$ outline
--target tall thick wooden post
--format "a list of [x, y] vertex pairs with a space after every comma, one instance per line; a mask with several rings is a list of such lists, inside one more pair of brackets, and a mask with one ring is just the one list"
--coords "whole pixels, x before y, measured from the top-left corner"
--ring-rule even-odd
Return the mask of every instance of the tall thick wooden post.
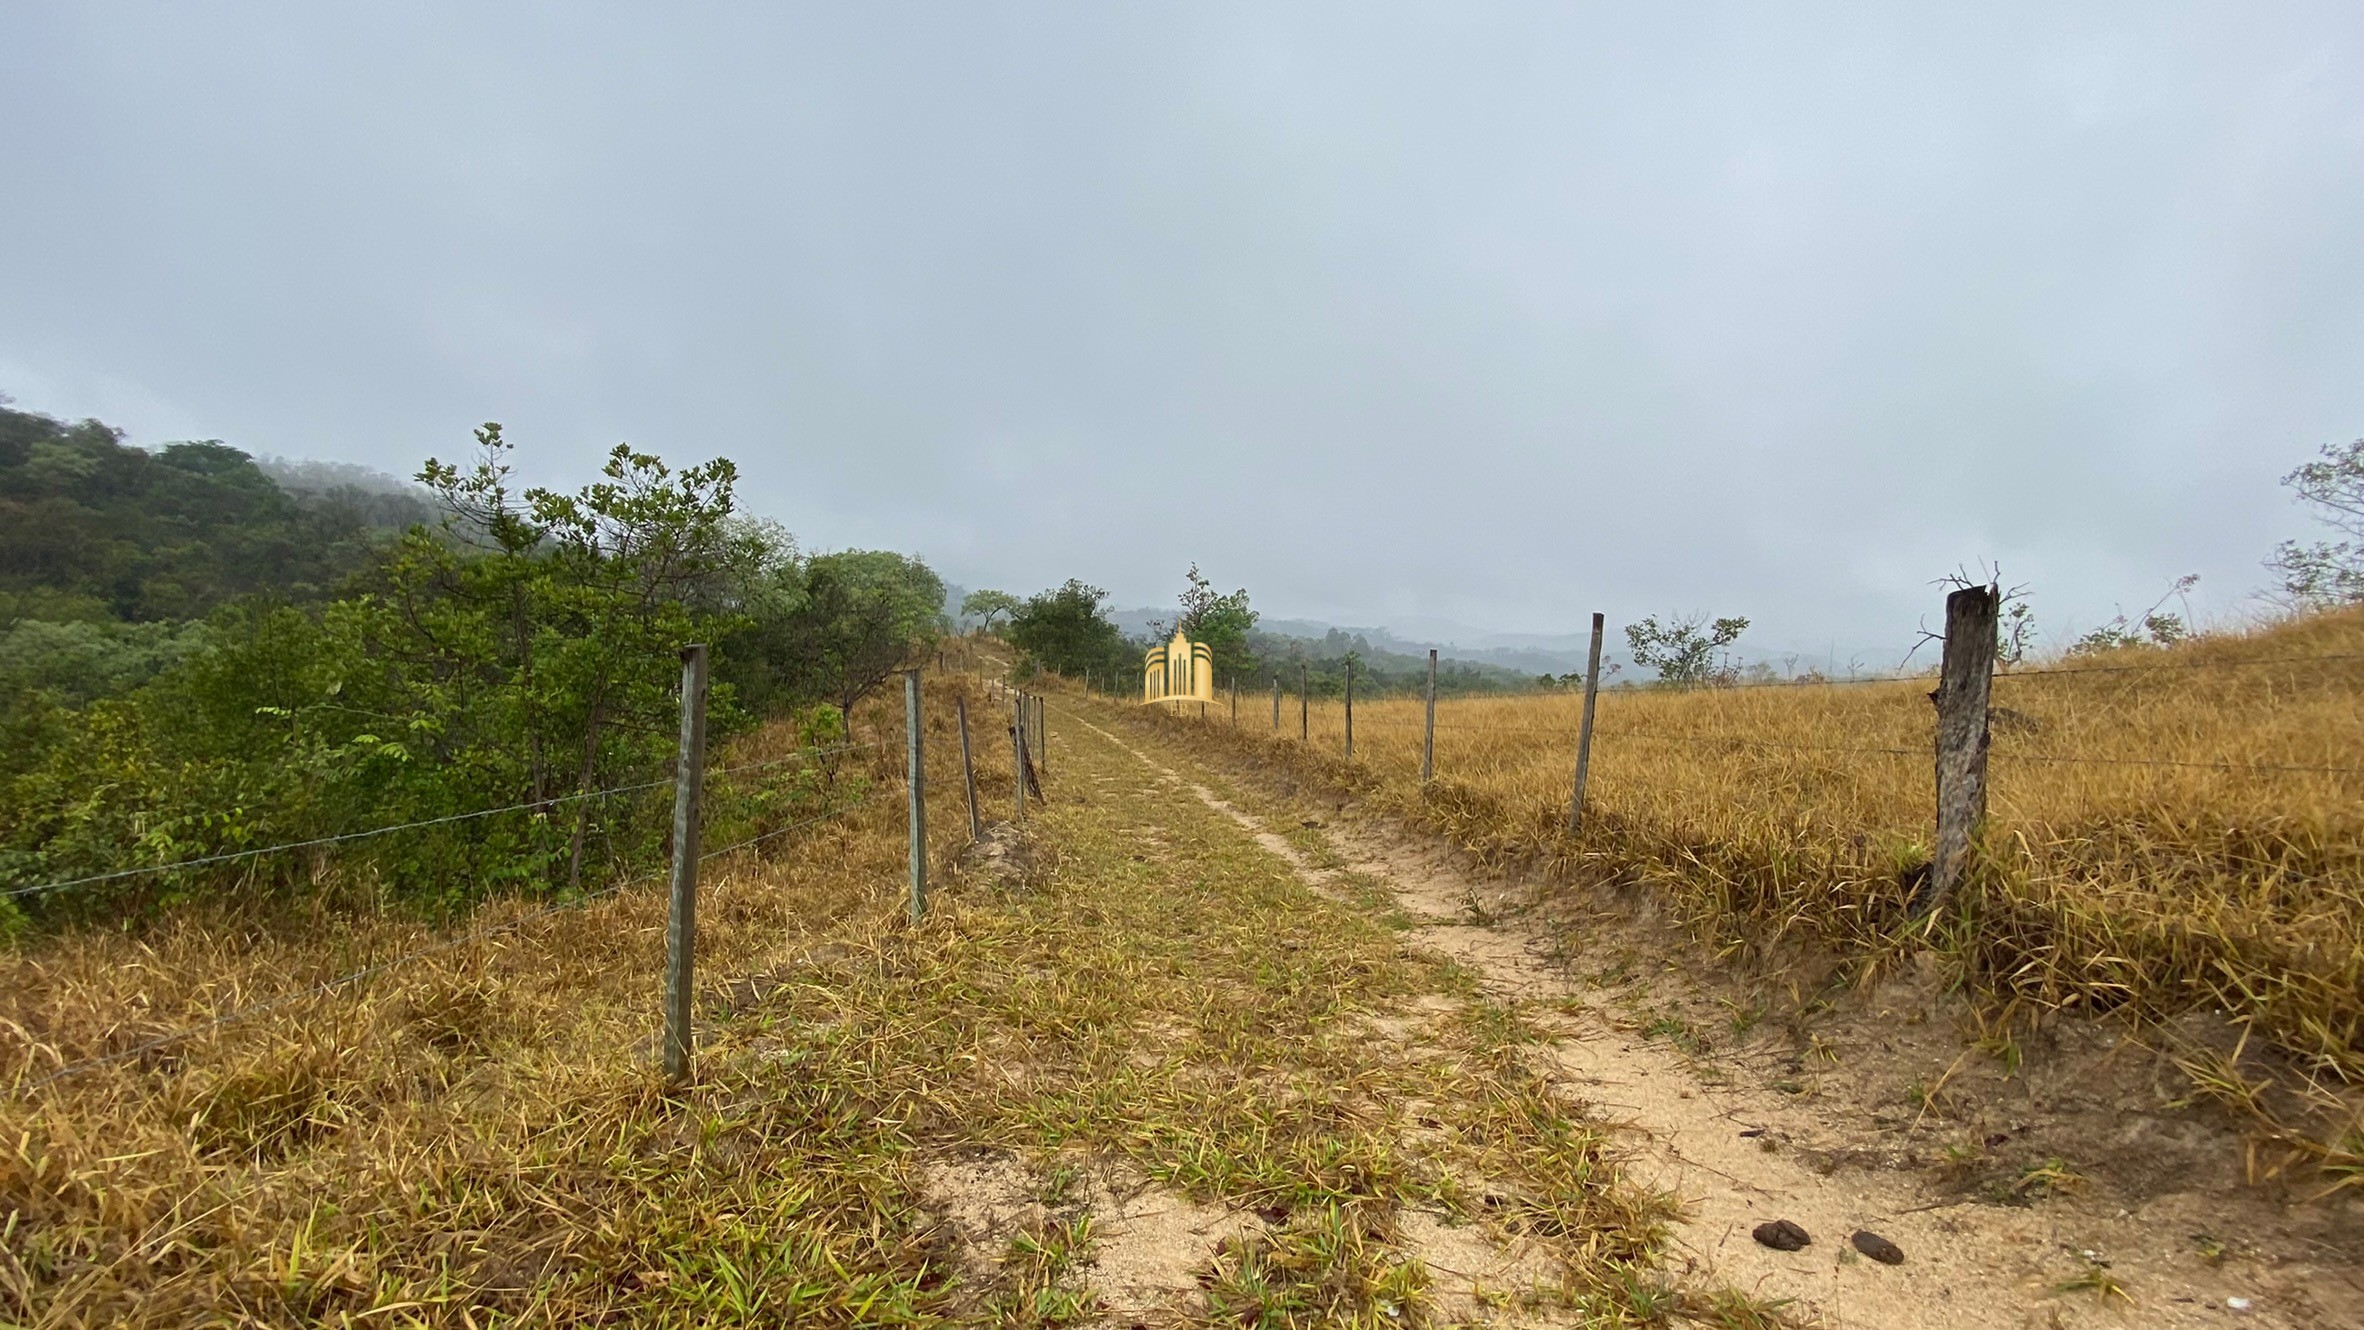
[[1913, 903], [1914, 914], [1927, 914], [1945, 906], [1967, 875], [1986, 808], [1986, 765], [1990, 742], [1989, 719], [1992, 673], [1998, 645], [2000, 595], [1991, 587], [1964, 587], [1949, 594], [1946, 603], [1946, 629], [1938, 689], [1930, 695], [1938, 714], [1935, 763], [1937, 809], [1936, 848], [1930, 870]]
[[695, 643], [682, 649], [683, 674], [667, 942], [663, 1061], [666, 1080], [677, 1085], [689, 1079], [693, 1049], [692, 1018], [697, 883], [708, 671], [707, 647]]
[[1438, 663], [1438, 651], [1432, 648], [1429, 652], [1424, 725], [1424, 737], [1420, 778], [1423, 785], [1432, 781], [1434, 769], [1434, 738], [1436, 707], [1436, 687]]
[[920, 671], [906, 671], [907, 771], [909, 849], [910, 919], [916, 923], [925, 916], [927, 900], [924, 768], [924, 731], [922, 723]]
[[1600, 662], [1605, 622], [1603, 614], [1593, 613], [1584, 701], [1580, 725], [1578, 757], [1575, 770], [1569, 824], [1571, 834], [1580, 829], [1589, 772], [1589, 759], [1600, 676]]

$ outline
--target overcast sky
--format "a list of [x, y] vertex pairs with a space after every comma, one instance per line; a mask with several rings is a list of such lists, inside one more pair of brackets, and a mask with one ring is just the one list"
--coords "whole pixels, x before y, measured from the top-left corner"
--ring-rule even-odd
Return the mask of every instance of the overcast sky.
[[1998, 562], [2056, 634], [2147, 604], [2180, 573], [2202, 573], [2203, 613], [2238, 613], [2274, 540], [2308, 530], [2276, 478], [2324, 444], [2364, 434], [2364, 4], [1891, 5], [889, 5], [9, 5], [0, 10], [0, 384], [26, 408], [108, 419], [144, 446], [188, 436], [405, 472], [501, 419], [537, 481], [579, 483], [611, 443], [741, 463], [744, 500], [815, 546], [916, 550], [955, 581], [1027, 591], [1079, 575], [1133, 605], [1169, 599], [1190, 559], [1270, 612], [1352, 623], [1568, 632], [1591, 610], [1747, 613], [1763, 647], [1906, 643], [1954, 567]]

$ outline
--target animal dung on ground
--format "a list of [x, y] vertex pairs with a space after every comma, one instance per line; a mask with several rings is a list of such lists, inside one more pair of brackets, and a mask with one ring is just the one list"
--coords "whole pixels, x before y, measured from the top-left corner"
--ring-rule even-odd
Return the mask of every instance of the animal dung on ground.
[[[1799, 1250], [1811, 1244], [1812, 1239], [1803, 1227], [1786, 1218], [1760, 1224], [1754, 1228], [1752, 1235], [1760, 1245], [1786, 1252]], [[1863, 1235], [1858, 1234], [1859, 1243]]]
[[1852, 1246], [1863, 1255], [1883, 1264], [1894, 1265], [1903, 1263], [1904, 1253], [1894, 1242], [1865, 1230], [1858, 1230], [1851, 1237]]

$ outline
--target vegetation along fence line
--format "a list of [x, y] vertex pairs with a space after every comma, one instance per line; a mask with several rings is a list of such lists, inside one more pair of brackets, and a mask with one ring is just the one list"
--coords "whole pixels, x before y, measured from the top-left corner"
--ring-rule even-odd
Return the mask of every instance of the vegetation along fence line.
[[[704, 792], [711, 780], [882, 747], [884, 740], [817, 747], [782, 757], [710, 769], [705, 766], [708, 651], [701, 643], [682, 649], [679, 744], [675, 772], [667, 778], [538, 801], [505, 805], [438, 817], [11, 888], [5, 896], [24, 896], [332, 846], [409, 830], [648, 791], [670, 785], [675, 791], [671, 856], [666, 866], [620, 878], [606, 886], [349, 970], [292, 992], [246, 1004], [121, 1049], [68, 1062], [38, 1077], [20, 1078], [15, 1090], [27, 1093], [97, 1068], [144, 1057], [218, 1030], [351, 988], [400, 967], [510, 933], [562, 912], [580, 909], [666, 875], [670, 883], [662, 999], [661, 1053], [666, 1080], [679, 1085], [693, 1076], [698, 886], [701, 866], [842, 817], [875, 801], [875, 788], [814, 814], [710, 850], [702, 847]], [[925, 765], [928, 753], [921, 709], [921, 669], [905, 671], [905, 775], [908, 827], [909, 916], [916, 924], [928, 908]], [[1023, 819], [1028, 792], [1042, 801], [1046, 711], [1042, 698], [1009, 689], [1018, 819]], [[966, 695], [956, 701], [970, 841], [986, 834], [978, 809], [976, 764], [967, 729]]]
[[[1357, 716], [1351, 661], [1333, 735], [1346, 762], [1355, 762], [1357, 728], [1398, 733], [1418, 725], [1418, 782], [1424, 788], [1438, 779], [1437, 734], [1550, 735], [1575, 739], [1565, 821], [1571, 835], [1583, 829], [1596, 739], [1705, 748], [1932, 759], [1934, 776], [1930, 813], [1934, 836], [1930, 866], [1913, 893], [1910, 912], [1918, 918], [1942, 908], [1970, 871], [1987, 811], [1990, 761], [2196, 771], [2235, 775], [2364, 776], [2364, 766], [2084, 754], [1995, 748], [1996, 722], [2010, 723], [2017, 714], [1994, 705], [1994, 688], [2023, 681], [2059, 682], [2166, 672], [2330, 665], [2364, 661], [2364, 653], [2330, 651], [2316, 654], [2010, 669], [2000, 663], [2001, 590], [1991, 585], [1952, 589], [1946, 598], [1942, 658], [1934, 675], [1737, 683], [1700, 690], [1713, 693], [1774, 689], [1796, 692], [1814, 687], [1935, 684], [1927, 695], [1935, 710], [1933, 740], [1925, 747], [1869, 743], [1815, 743], [1725, 734], [1676, 734], [1598, 725], [1604, 615], [1593, 614], [1580, 717], [1574, 725], [1475, 723], [1439, 716], [1434, 649], [1417, 719]], [[1301, 663], [1298, 742], [1311, 747], [1313, 735], [1310, 689]], [[1281, 732], [1283, 689], [1277, 676], [1271, 688], [1270, 729]], [[1235, 700], [1229, 724], [1239, 726]]]

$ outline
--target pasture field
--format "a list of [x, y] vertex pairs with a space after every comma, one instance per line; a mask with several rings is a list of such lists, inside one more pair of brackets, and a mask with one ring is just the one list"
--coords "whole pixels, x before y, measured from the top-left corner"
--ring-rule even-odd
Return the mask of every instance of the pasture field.
[[1933, 942], [1967, 982], [2038, 1007], [2122, 1008], [2156, 1019], [2195, 1009], [2227, 1012], [2288, 1053], [2322, 1087], [2364, 1081], [2364, 612], [2347, 611], [2259, 629], [2006, 671], [1995, 679], [1989, 820], [1974, 888], [1956, 910], [1920, 925], [1904, 909], [1934, 833], [1931, 681], [1808, 683], [1679, 691], [1611, 687], [1600, 695], [1586, 815], [1580, 832], [1567, 830], [1581, 691], [1439, 701], [1434, 782], [1421, 787], [1422, 699], [1357, 699], [1352, 764], [1344, 761], [1344, 711], [1336, 700], [1313, 703], [1310, 742], [1299, 744], [1297, 699], [1285, 697], [1276, 738], [1266, 697], [1242, 697], [1236, 730], [1228, 706], [1175, 712], [1165, 728], [1192, 728], [1352, 788], [1359, 797], [1496, 864], [1520, 863], [1566, 883], [1647, 887], [1664, 908], [1732, 953], [1766, 961], [1799, 947], [1847, 958], [1857, 976]]
[[[967, 690], [988, 813], [1010, 807], [1014, 788], [999, 704], [971, 677], [934, 680], [928, 700], [930, 852], [939, 880], [925, 920], [905, 916], [904, 795], [891, 741], [843, 759], [836, 780], [879, 793], [792, 838], [712, 861], [701, 898], [698, 1068], [691, 1084], [668, 1087], [655, 1064], [666, 894], [645, 882], [566, 909], [497, 900], [449, 931], [387, 915], [250, 918], [190, 910], [141, 930], [61, 934], [0, 956], [0, 1322], [30, 1326], [985, 1325], [1426, 1326], [1464, 1321], [1480, 1296], [1581, 1325], [1778, 1325], [1774, 1311], [1709, 1279], [1662, 1268], [1676, 1199], [1625, 1178], [1610, 1128], [1531, 1062], [1532, 1028], [1459, 966], [1406, 948], [1408, 921], [1383, 892], [1316, 891], [1243, 828], [1140, 758], [1056, 713], [1047, 805], [971, 847], [951, 701]], [[874, 704], [855, 731], [899, 741], [900, 706]], [[1525, 1255], [1512, 1276], [1472, 1284], [1511, 1242]], [[369, 963], [415, 957], [326, 992], [318, 985]], [[762, 733], [728, 761], [764, 757]]]

